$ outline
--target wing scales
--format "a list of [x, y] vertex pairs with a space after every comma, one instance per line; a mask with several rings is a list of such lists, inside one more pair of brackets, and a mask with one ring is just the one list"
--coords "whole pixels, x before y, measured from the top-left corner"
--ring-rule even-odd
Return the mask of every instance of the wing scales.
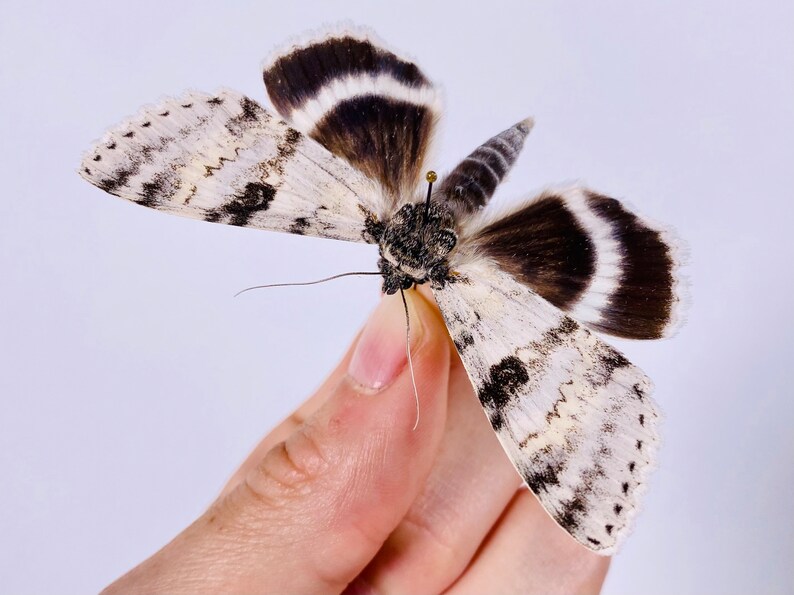
[[651, 386], [645, 375], [618, 352], [508, 274], [483, 261], [460, 269], [458, 280], [433, 291], [450, 332], [487, 415], [510, 459], [550, 515], [581, 544], [602, 554], [612, 553], [629, 530], [658, 447], [656, 406], [649, 396]]
[[188, 217], [254, 228], [354, 241], [371, 241], [370, 228], [377, 223], [378, 190], [374, 184], [350, 165], [275, 117], [249, 98], [231, 91], [224, 91], [214, 95], [193, 92], [146, 109], [109, 132], [85, 156], [79, 173], [91, 183], [108, 192], [142, 205]]
[[680, 317], [681, 291], [677, 250], [669, 235], [634, 214], [618, 201], [578, 187], [548, 191], [499, 216], [484, 214], [468, 222], [463, 242], [476, 253], [490, 257], [502, 268], [556, 306], [597, 330], [624, 338], [653, 339], [669, 336], [675, 329]]
[[413, 197], [430, 144], [435, 125], [440, 113], [440, 102], [433, 86], [416, 65], [385, 49], [368, 34], [341, 32], [315, 39], [304, 45], [291, 47], [271, 60], [264, 70], [263, 77], [270, 98], [279, 113], [299, 129], [379, 183], [390, 207]]

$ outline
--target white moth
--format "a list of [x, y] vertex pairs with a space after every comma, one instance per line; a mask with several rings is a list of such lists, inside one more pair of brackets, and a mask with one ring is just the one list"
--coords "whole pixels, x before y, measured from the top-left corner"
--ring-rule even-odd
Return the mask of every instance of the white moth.
[[384, 49], [367, 34], [341, 32], [294, 46], [274, 57], [263, 72], [266, 89], [280, 118], [245, 96], [227, 90], [214, 94], [190, 93], [145, 109], [106, 134], [85, 156], [79, 173], [102, 190], [145, 206], [211, 222], [378, 244], [384, 292], [391, 293], [429, 282], [482, 405], [509, 458], [550, 515], [581, 544], [602, 554], [612, 553], [629, 530], [657, 450], [657, 412], [645, 374], [592, 333], [593, 329], [621, 337], [651, 339], [667, 336], [678, 317], [678, 262], [669, 238], [615, 200], [579, 187], [550, 191], [495, 217], [484, 208], [520, 152], [533, 123], [526, 119], [483, 143], [430, 191], [422, 184], [423, 164], [440, 110], [436, 90], [416, 65]]

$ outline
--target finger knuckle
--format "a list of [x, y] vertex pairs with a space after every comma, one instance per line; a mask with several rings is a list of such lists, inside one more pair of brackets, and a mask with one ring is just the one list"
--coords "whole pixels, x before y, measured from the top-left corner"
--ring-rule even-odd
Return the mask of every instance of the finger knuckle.
[[445, 533], [443, 528], [420, 514], [414, 514], [410, 512], [403, 518], [402, 525], [412, 535], [412, 539], [423, 543], [422, 549], [425, 553], [425, 560], [431, 561], [430, 565], [434, 568], [447, 570], [458, 566], [461, 561], [459, 549], [454, 544], [454, 539]]
[[306, 416], [302, 412], [299, 408], [298, 410], [292, 412], [288, 417], [286, 421], [287, 425], [295, 428], [299, 428], [303, 427], [307, 420]]
[[270, 501], [278, 501], [291, 500], [312, 492], [325, 476], [329, 466], [325, 447], [316, 432], [309, 426], [305, 426], [284, 441], [275, 446], [245, 479], [252, 492]]

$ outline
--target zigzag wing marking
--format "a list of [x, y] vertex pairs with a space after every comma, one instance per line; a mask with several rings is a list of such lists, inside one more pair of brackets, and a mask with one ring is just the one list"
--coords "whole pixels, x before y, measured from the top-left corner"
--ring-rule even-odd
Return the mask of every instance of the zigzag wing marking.
[[658, 448], [657, 409], [649, 394], [651, 388], [648, 378], [624, 356], [508, 274], [483, 259], [462, 268], [456, 281], [433, 291], [454, 342], [489, 419], [511, 461], [547, 511], [559, 525], [583, 545], [601, 554], [611, 554], [629, 531]]
[[136, 115], [108, 132], [84, 157], [79, 171], [84, 178], [105, 191], [142, 205], [188, 217], [233, 225], [353, 241], [373, 241], [372, 230], [378, 226], [376, 197], [379, 190], [363, 174], [312, 140], [269, 113], [252, 100], [240, 94], [226, 90], [214, 95], [194, 92], [144, 108]]

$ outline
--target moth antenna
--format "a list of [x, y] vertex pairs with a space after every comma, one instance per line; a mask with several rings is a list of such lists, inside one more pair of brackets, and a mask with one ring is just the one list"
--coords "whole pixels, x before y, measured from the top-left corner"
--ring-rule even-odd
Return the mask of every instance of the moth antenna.
[[417, 428], [419, 423], [420, 411], [419, 397], [415, 379], [410, 347], [410, 321], [407, 303], [403, 289], [401, 287], [400, 291], [404, 307], [406, 319], [406, 349], [407, 357], [416, 404], [416, 416], [415, 423], [412, 429], [414, 432]]
[[426, 180], [428, 183], [428, 188], [426, 200], [425, 205], [425, 225], [429, 214], [430, 203], [433, 183], [437, 180], [437, 175], [435, 171], [429, 170], [426, 175]]
[[236, 297], [246, 292], [257, 289], [281, 287], [302, 286], [313, 285], [318, 284], [348, 276], [381, 275], [381, 272], [347, 272], [318, 280], [306, 282], [282, 283], [254, 286], [246, 288], [236, 293], [233, 297]]

